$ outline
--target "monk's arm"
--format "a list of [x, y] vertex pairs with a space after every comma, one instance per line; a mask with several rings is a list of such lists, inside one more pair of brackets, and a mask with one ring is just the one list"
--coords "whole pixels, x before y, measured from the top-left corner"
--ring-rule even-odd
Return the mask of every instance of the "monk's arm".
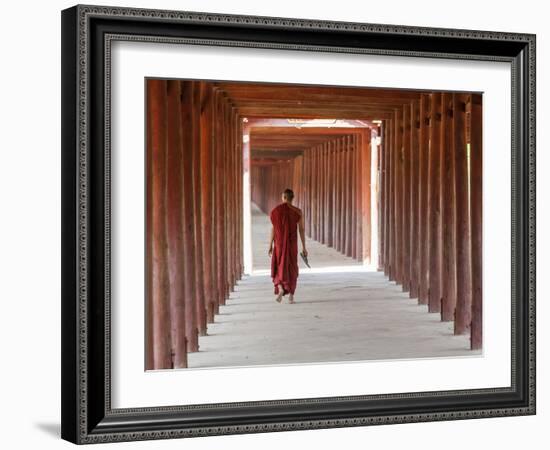
[[299, 232], [302, 244], [302, 247], [304, 255], [307, 256], [307, 253], [305, 239], [305, 230], [303, 218], [303, 214], [300, 218], [298, 225], [299, 227]]
[[268, 253], [270, 257], [271, 255], [273, 250], [274, 232], [274, 228], [272, 225], [271, 229], [269, 243], [269, 248]]

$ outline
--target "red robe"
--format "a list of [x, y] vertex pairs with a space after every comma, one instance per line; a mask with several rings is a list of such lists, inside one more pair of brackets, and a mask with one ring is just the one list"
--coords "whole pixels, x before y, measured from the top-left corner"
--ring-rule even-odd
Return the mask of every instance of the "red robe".
[[291, 206], [286, 203], [282, 203], [273, 209], [270, 214], [270, 218], [274, 228], [274, 247], [271, 260], [271, 275], [274, 285], [274, 294], [279, 294], [279, 284], [283, 285], [283, 296], [289, 293], [294, 294], [296, 286], [298, 274], [298, 259], [297, 261], [298, 249], [297, 240], [298, 234], [297, 230], [299, 221], [301, 216], [297, 209]]

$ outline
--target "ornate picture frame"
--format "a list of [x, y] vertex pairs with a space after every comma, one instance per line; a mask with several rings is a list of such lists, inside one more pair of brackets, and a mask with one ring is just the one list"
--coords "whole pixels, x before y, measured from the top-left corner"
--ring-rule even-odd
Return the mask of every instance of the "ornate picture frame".
[[[78, 5], [62, 11], [62, 398], [62, 438], [78, 444], [338, 427], [480, 418], [535, 414], [535, 39], [534, 34], [458, 29], [451, 29], [254, 16]], [[512, 235], [511, 386], [493, 388], [326, 397], [117, 409], [111, 403], [111, 374], [110, 217], [110, 154], [111, 44], [116, 41], [133, 41], [176, 44], [183, 42], [195, 44], [290, 50], [507, 62], [511, 65], [512, 108], [511, 127], [511, 225]]]

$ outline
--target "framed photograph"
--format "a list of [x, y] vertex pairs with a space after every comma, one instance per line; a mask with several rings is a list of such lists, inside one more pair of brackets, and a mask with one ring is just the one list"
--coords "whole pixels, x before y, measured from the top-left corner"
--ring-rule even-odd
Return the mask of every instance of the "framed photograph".
[[81, 5], [62, 10], [62, 438], [78, 444], [493, 417], [535, 414], [535, 38], [533, 34], [127, 8]]

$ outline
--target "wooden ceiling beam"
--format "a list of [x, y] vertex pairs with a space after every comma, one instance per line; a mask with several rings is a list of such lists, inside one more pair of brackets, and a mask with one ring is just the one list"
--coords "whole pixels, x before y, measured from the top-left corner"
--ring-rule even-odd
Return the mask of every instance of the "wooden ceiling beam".
[[340, 111], [328, 110], [330, 111], [318, 110], [314, 111], [308, 110], [283, 110], [279, 108], [265, 108], [257, 110], [246, 108], [238, 110], [241, 117], [262, 119], [260, 118], [286, 119], [290, 118], [303, 119], [330, 119], [353, 120], [368, 120], [366, 121], [389, 119], [393, 117], [393, 112], [352, 111]]
[[422, 93], [429, 93], [432, 91], [405, 89], [373, 88], [352, 86], [314, 86], [306, 84], [266, 83], [236, 82], [214, 82], [214, 85], [227, 92], [228, 96], [237, 99], [251, 98], [252, 99], [267, 99], [271, 98], [286, 99], [292, 100], [298, 98], [311, 99], [315, 96], [315, 100], [337, 96], [360, 98], [381, 99], [415, 100], [419, 99]]

